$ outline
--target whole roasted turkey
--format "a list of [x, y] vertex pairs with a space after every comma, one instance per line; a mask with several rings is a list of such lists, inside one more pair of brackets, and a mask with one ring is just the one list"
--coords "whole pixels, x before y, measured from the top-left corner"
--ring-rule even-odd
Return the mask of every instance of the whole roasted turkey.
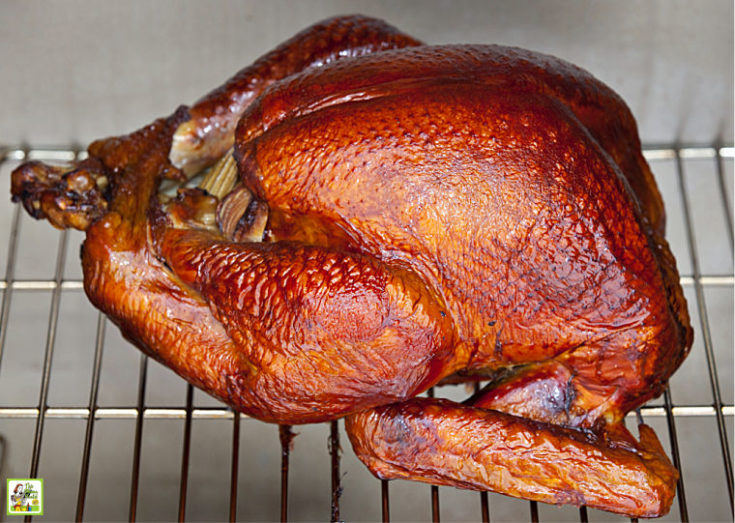
[[[669, 511], [678, 477], [651, 428], [640, 424], [638, 441], [623, 427], [624, 414], [659, 394], [691, 348], [692, 333], [675, 263], [665, 239], [663, 203], [640, 149], [635, 122], [621, 98], [585, 71], [550, 56], [499, 46], [427, 46], [376, 19], [354, 16], [326, 20], [300, 33], [197, 102], [130, 135], [93, 142], [87, 159], [67, 169], [29, 162], [12, 173], [12, 194], [33, 216], [87, 231], [82, 256], [85, 292], [140, 349], [237, 410], [263, 420], [285, 424], [316, 422], [342, 417], [356, 453], [375, 475], [492, 491], [544, 502], [584, 505], [633, 516], [654, 517]], [[487, 380], [489, 384], [464, 404], [417, 396], [435, 384]], [[163, 178], [182, 182], [203, 171], [205, 182], [198, 188], [189, 183], [172, 198], [158, 191]]]

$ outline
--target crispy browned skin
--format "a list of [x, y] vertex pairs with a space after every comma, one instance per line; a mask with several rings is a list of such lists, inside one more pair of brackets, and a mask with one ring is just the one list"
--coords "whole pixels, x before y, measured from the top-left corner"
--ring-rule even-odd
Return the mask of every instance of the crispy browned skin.
[[332, 18], [314, 25], [299, 33], [236, 74], [220, 87], [207, 94], [192, 107], [189, 120], [181, 125], [174, 136], [171, 158], [173, 164], [188, 173], [194, 173], [217, 160], [232, 145], [234, 129], [243, 110], [268, 86], [276, 81], [303, 70], [308, 67], [318, 67], [346, 58], [362, 56], [384, 50], [420, 45], [419, 41], [399, 31], [383, 21], [358, 15]]
[[[30, 163], [14, 171], [12, 192], [34, 216], [87, 230], [83, 253], [85, 288], [91, 300], [111, 317], [131, 341], [190, 381], [241, 411], [274, 423], [306, 423], [347, 415], [347, 428], [357, 454], [377, 474], [495, 491], [553, 503], [585, 504], [634, 516], [665, 514], [671, 504], [677, 475], [650, 429], [642, 427], [638, 444], [621, 424], [626, 412], [659, 394], [690, 348], [692, 334], [675, 264], [663, 237], [664, 215], [660, 196], [641, 152], [633, 117], [618, 96], [584, 71], [552, 57], [499, 46], [423, 46], [381, 51], [386, 48], [415, 46], [418, 42], [381, 23], [362, 17], [325, 21], [291, 40], [194, 105], [128, 136], [93, 143], [88, 160], [70, 172]], [[235, 242], [212, 225], [217, 199], [196, 189], [183, 190], [173, 201], [160, 202], [156, 191], [161, 178], [183, 179], [183, 170], [208, 164], [234, 142], [242, 182], [269, 216], [264, 243]], [[494, 380], [468, 406], [411, 398], [437, 383], [484, 377]], [[247, 105], [233, 138], [231, 127]]]
[[[515, 49], [486, 46], [426, 46], [384, 53], [306, 72], [265, 93], [246, 112], [237, 133], [235, 148], [245, 185], [270, 207], [270, 238], [357, 250], [416, 273], [447, 306], [458, 334], [457, 352], [471, 354], [463, 368], [477, 373], [524, 363], [510, 389], [533, 380], [527, 373], [560, 376], [556, 386], [569, 400], [559, 406], [526, 401], [524, 415], [559, 423], [591, 426], [602, 415], [615, 422], [631, 407], [657, 394], [684, 356], [691, 333], [674, 263], [666, 244], [639, 211], [637, 201], [656, 193], [653, 189], [635, 198], [609, 156], [575, 114], [602, 107], [596, 127], [626, 128], [630, 113], [615, 94], [582, 71], [558, 60]], [[542, 64], [551, 71], [537, 74]], [[503, 408], [501, 397], [493, 406]]]
[[415, 395], [458, 367], [451, 322], [420, 280], [406, 271], [385, 265], [372, 258], [335, 249], [289, 242], [236, 244], [202, 231], [166, 229], [161, 236], [159, 252], [182, 281], [200, 293], [252, 367], [252, 371], [231, 376], [232, 399], [239, 408], [264, 420], [293, 423], [322, 421], [370, 407], [402, 400]]
[[403, 403], [378, 408], [346, 418], [346, 427], [355, 451], [375, 475], [385, 479], [416, 479], [434, 484], [479, 490], [489, 489], [525, 499], [564, 504], [580, 505], [642, 517], [653, 517], [667, 511], [675, 492], [671, 487], [678, 477], [651, 428], [643, 424], [639, 427], [641, 443], [632, 445], [626, 442], [606, 441], [591, 433], [583, 434], [573, 430], [547, 425], [495, 411], [475, 408], [439, 399], [416, 398]]
[[93, 143], [89, 149], [90, 155], [98, 159], [115, 181], [108, 212], [88, 228], [82, 252], [85, 291], [92, 302], [109, 316], [120, 328], [124, 336], [151, 356], [174, 369], [192, 383], [228, 401], [228, 378], [246, 370], [247, 364], [223, 327], [214, 317], [207, 304], [199, 294], [187, 287], [158, 260], [149, 243], [149, 215], [157, 200], [155, 194], [160, 179], [170, 167], [166, 159], [173, 131], [186, 115], [181, 111], [170, 118], [158, 121], [140, 131], [122, 139], [111, 139]]
[[57, 228], [76, 228], [85, 231], [93, 221], [103, 215], [107, 208], [107, 201], [103, 196], [103, 185], [98, 182], [104, 178], [99, 163], [94, 157], [85, 162], [82, 162], [73, 168], [66, 168], [35, 162], [27, 162], [14, 171], [11, 181], [11, 190], [14, 200], [20, 200], [29, 214], [37, 219], [46, 218]]

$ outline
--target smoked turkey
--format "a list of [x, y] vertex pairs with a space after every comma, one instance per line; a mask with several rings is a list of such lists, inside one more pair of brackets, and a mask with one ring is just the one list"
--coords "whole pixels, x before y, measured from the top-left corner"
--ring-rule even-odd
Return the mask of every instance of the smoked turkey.
[[[692, 333], [675, 263], [664, 237], [664, 208], [653, 177], [642, 155], [634, 118], [618, 95], [586, 72], [554, 57], [501, 46], [427, 46], [378, 20], [351, 15], [321, 22], [294, 37], [194, 104], [129, 135], [93, 142], [87, 160], [65, 168], [30, 162], [13, 171], [12, 194], [34, 217], [87, 231], [82, 253], [85, 293], [141, 350], [239, 411], [266, 421], [287, 424], [317, 422], [343, 417], [356, 454], [378, 476], [493, 491], [545, 502], [584, 505], [634, 516], [658, 516], [669, 511], [678, 476], [650, 427], [640, 425], [638, 441], [623, 427], [624, 414], [661, 393], [691, 347]], [[433, 385], [475, 380], [489, 383], [464, 404], [417, 396]], [[205, 177], [230, 170], [237, 173], [237, 184], [195, 187], [183, 182], [204, 170]], [[183, 183], [174, 198], [158, 191], [163, 178]]]

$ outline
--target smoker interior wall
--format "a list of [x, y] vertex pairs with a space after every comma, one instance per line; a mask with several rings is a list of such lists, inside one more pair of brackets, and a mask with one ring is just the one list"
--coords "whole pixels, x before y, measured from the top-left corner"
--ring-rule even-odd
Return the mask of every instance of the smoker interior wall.
[[324, 17], [357, 12], [377, 16], [430, 43], [495, 43], [519, 46], [554, 54], [584, 67], [616, 89], [630, 105], [639, 123], [642, 137], [646, 143], [733, 141], [733, 3], [727, 0], [575, 1], [378, 1], [359, 0], [253, 1], [132, 1], [124, 2], [58, 1], [30, 2], [15, 0], [0, 4], [0, 71], [0, 136], [5, 143], [65, 143], [71, 140], [84, 144], [98, 137], [133, 129], [183, 103], [190, 103], [243, 66], [304, 27]]

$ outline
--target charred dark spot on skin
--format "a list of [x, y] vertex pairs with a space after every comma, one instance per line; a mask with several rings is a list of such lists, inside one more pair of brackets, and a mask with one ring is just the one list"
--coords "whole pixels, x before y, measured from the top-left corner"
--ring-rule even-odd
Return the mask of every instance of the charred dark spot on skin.
[[426, 430], [436, 431], [429, 420], [422, 416], [419, 409], [412, 409], [409, 404], [406, 408], [395, 407], [384, 411], [380, 413], [385, 428], [384, 435], [389, 436], [386, 440], [389, 446], [394, 448], [393, 452], [410, 455], [416, 452], [416, 448], [425, 448], [436, 443], [430, 441], [420, 434], [415, 425], [417, 421]]
[[570, 418], [570, 410], [575, 398], [575, 394], [572, 382], [572, 378], [570, 377], [565, 387], [560, 387], [553, 384], [550, 390], [539, 389], [539, 393], [543, 396], [540, 399], [542, 403], [550, 413], [557, 414], [563, 412]]

